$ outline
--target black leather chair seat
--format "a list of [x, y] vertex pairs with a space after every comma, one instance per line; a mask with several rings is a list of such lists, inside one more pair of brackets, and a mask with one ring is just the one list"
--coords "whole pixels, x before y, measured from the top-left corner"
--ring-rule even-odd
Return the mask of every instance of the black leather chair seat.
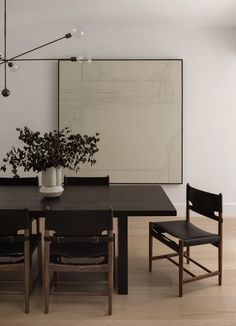
[[[50, 248], [50, 258], [52, 262], [59, 263], [63, 263], [63, 261], [69, 264], [69, 263], [86, 264], [86, 259], [93, 264], [99, 263], [103, 263], [107, 261], [108, 247], [107, 243], [90, 244], [86, 243], [53, 243], [52, 241]], [[63, 259], [65, 257], [68, 259]]]
[[211, 244], [219, 242], [220, 238], [219, 235], [205, 231], [197, 227], [191, 223], [185, 220], [181, 221], [173, 221], [159, 222], [153, 223], [153, 230], [159, 233], [167, 233], [175, 237], [184, 241], [184, 245], [187, 246], [191, 246], [203, 244]]
[[[0, 242], [0, 264], [18, 263], [22, 263], [24, 260], [24, 241], [18, 241], [16, 242]], [[32, 237], [32, 239], [30, 239], [30, 255], [32, 255], [37, 246], [37, 237]]]

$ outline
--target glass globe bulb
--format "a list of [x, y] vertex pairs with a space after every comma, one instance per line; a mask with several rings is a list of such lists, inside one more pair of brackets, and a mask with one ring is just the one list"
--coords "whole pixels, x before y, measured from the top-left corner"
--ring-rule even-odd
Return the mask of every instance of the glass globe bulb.
[[73, 28], [71, 33], [72, 37], [79, 38], [83, 37], [85, 34], [85, 32], [83, 28], [81, 27], [77, 27]]
[[78, 56], [77, 59], [78, 62], [81, 63], [83, 62], [83, 56]]
[[11, 72], [16, 72], [18, 70], [18, 66], [17, 65], [12, 63], [13, 62], [9, 62], [8, 65], [10, 73]]
[[92, 61], [92, 57], [90, 56], [88, 56], [87, 62], [89, 65]]

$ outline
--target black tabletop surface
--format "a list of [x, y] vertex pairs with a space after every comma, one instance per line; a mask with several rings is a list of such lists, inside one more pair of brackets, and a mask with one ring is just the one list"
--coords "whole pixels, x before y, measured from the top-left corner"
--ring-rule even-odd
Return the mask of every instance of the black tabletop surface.
[[166, 215], [176, 215], [176, 210], [160, 185], [120, 185], [101, 186], [66, 186], [62, 195], [58, 198], [43, 198], [36, 186], [0, 186], [0, 209], [16, 209], [24, 207], [27, 207], [31, 212], [40, 213], [49, 207], [56, 210], [81, 210], [106, 209], [112, 206], [114, 211], [114, 215], [118, 217], [123, 215], [134, 216], [157, 215], [155, 216]]

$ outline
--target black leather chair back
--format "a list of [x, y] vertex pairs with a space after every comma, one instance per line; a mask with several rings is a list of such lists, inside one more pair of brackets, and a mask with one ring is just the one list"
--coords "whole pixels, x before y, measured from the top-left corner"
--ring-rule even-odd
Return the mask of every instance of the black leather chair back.
[[217, 221], [221, 218], [222, 208], [222, 194], [214, 194], [200, 190], [194, 188], [187, 184], [187, 209], [189, 209], [195, 212], [215, 220]]
[[17, 234], [17, 231], [25, 229], [30, 229], [30, 219], [28, 210], [26, 209], [11, 210], [7, 209], [8, 210], [1, 209], [0, 212], [0, 237], [3, 236], [13, 236]]
[[38, 177], [30, 177], [16, 178], [4, 177], [0, 177], [0, 185], [15, 186], [20, 185], [18, 186], [25, 185], [32, 185], [39, 186]]
[[45, 212], [45, 230], [52, 230], [56, 232], [56, 236], [85, 236], [89, 237], [91, 236], [100, 235], [104, 231], [113, 230], [113, 216], [111, 208], [110, 210], [79, 211], [49, 211], [51, 210]]
[[90, 186], [97, 185], [109, 185], [109, 176], [103, 177], [66, 177], [65, 175], [64, 180], [64, 185], [92, 185]]

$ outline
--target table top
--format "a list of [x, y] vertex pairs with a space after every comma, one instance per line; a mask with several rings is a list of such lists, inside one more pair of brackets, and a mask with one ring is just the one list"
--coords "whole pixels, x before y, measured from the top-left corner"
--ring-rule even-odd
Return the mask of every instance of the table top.
[[114, 212], [114, 216], [118, 217], [127, 216], [161, 216], [176, 215], [176, 210], [175, 208], [160, 185], [132, 185], [112, 184], [109, 186], [66, 186], [62, 195], [58, 198], [43, 198], [39, 191], [38, 187], [32, 186], [0, 186], [0, 209], [18, 209], [26, 206], [32, 213], [39, 214], [49, 207], [50, 209], [59, 210], [95, 210], [113, 208]]

